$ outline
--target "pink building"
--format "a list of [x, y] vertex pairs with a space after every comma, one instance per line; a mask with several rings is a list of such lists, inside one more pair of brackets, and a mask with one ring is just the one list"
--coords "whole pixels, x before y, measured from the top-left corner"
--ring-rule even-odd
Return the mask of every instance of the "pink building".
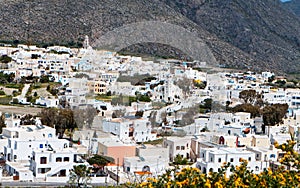
[[123, 166], [124, 162], [124, 157], [132, 157], [136, 156], [136, 147], [132, 144], [125, 144], [120, 141], [116, 138], [102, 138], [98, 143], [98, 155], [102, 155], [107, 156], [114, 158], [116, 164], [117, 164], [119, 159], [119, 165], [122, 166]]

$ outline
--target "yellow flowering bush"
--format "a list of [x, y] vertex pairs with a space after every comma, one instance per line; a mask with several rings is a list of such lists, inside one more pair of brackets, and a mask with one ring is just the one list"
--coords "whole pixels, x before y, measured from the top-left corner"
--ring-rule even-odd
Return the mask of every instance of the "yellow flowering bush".
[[[276, 169], [268, 169], [258, 174], [253, 173], [252, 171], [248, 170], [247, 166], [248, 162], [246, 160], [242, 160], [240, 166], [234, 166], [229, 163], [225, 163], [221, 169], [217, 172], [211, 172], [207, 175], [201, 173], [199, 169], [195, 168], [185, 168], [178, 172], [177, 170], [169, 170], [163, 175], [156, 178], [149, 178], [144, 182], [140, 184], [128, 184], [128, 187], [151, 188], [151, 187], [168, 188], [196, 188], [200, 187], [207, 188], [221, 188], [225, 187], [236, 188], [263, 188], [267, 187], [271, 188], [275, 187], [294, 188], [300, 187], [300, 174], [299, 167], [300, 155], [293, 149], [296, 143], [293, 138], [292, 139], [281, 145], [274, 143], [275, 147], [282, 150], [285, 154], [281, 160], [281, 166]], [[231, 174], [227, 177], [226, 172], [229, 168]]]

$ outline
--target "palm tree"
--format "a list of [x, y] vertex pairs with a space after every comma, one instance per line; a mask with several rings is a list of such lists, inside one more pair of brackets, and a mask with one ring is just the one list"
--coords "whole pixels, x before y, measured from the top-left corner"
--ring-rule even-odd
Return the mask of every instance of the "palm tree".
[[[88, 176], [90, 172], [90, 169], [85, 165], [75, 165], [74, 164], [73, 169], [70, 170], [70, 177], [69, 182], [72, 186], [76, 187], [80, 187], [80, 185], [86, 185], [90, 179], [90, 177]], [[73, 185], [76, 184], [77, 184], [77, 186]]]

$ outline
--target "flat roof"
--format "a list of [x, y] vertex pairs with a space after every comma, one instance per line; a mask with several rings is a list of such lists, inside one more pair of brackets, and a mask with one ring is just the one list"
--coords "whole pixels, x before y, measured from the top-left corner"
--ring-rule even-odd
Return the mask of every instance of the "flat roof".
[[204, 150], [206, 150], [210, 151], [215, 154], [252, 154], [253, 152], [248, 151], [244, 149], [233, 148], [227, 147], [218, 148], [214, 147], [216, 148], [204, 148]]
[[192, 138], [196, 138], [194, 136], [190, 136], [180, 137], [170, 136], [172, 137], [166, 137], [166, 140], [177, 142], [182, 141], [191, 140]]
[[136, 146], [133, 144], [124, 143], [116, 137], [107, 137], [105, 138], [99, 138], [98, 141], [99, 143], [108, 147], [112, 147], [125, 146]]

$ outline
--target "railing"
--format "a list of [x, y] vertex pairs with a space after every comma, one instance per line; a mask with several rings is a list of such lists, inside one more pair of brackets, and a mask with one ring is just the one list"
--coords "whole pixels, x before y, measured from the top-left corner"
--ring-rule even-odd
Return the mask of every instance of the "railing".
[[68, 163], [68, 164], [63, 166], [59, 166], [53, 169], [52, 169], [46, 173], [44, 174], [48, 177], [50, 177], [55, 174], [59, 172], [60, 170], [65, 169], [67, 170], [73, 167], [73, 164], [72, 163]]

